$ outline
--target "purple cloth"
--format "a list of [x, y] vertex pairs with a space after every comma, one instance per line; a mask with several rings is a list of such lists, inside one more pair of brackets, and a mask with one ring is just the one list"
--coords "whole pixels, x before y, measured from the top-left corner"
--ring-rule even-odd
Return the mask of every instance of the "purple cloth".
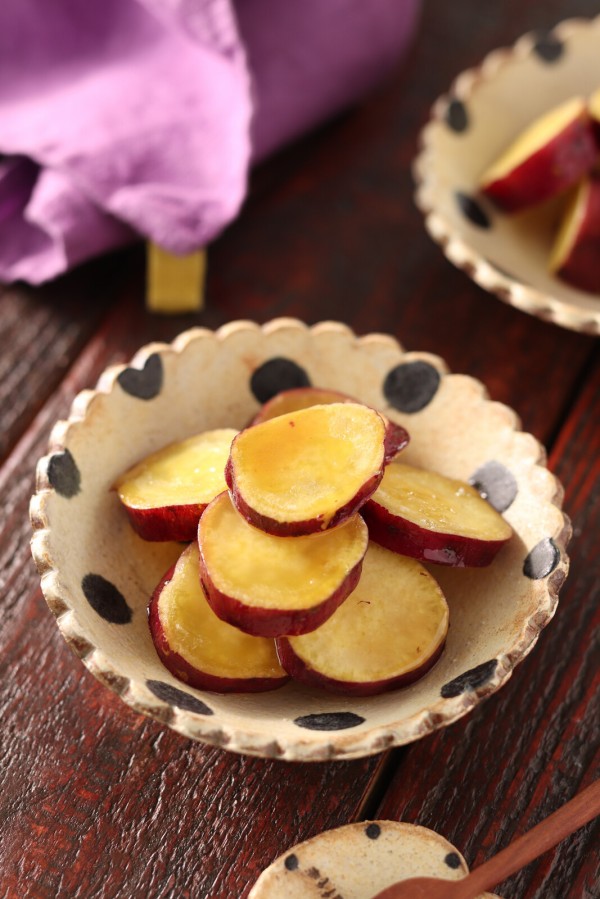
[[0, 155], [0, 280], [22, 279], [39, 284], [83, 260], [143, 235], [175, 253], [186, 253], [209, 242], [237, 213], [245, 195], [248, 167], [365, 91], [398, 61], [416, 23], [419, 0], [196, 0], [3, 0], [0, 4]]

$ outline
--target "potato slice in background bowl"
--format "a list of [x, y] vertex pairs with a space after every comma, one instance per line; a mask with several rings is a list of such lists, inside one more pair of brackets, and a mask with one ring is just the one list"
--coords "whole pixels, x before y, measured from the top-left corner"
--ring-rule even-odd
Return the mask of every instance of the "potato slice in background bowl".
[[565, 211], [561, 225], [556, 238], [549, 264], [551, 270], [564, 281], [583, 290], [600, 295], [600, 177], [596, 175], [583, 179], [575, 191]]
[[486, 290], [523, 311], [573, 330], [600, 335], [600, 297], [566, 283], [549, 270], [548, 262], [564, 202], [563, 195], [517, 215], [503, 212], [481, 192], [481, 179], [513, 142], [538, 120], [575, 97], [591, 98], [600, 86], [600, 16], [590, 20], [576, 19], [565, 21], [543, 37], [531, 33], [519, 39], [513, 47], [493, 51], [476, 67], [459, 74], [446, 93], [435, 102], [430, 120], [421, 133], [421, 149], [413, 164], [417, 205], [424, 214], [426, 228], [448, 259]]

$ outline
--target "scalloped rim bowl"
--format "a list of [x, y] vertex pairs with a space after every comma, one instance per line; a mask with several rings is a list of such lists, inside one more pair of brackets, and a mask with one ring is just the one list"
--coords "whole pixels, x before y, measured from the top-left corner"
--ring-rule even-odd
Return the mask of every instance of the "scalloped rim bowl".
[[[188, 737], [242, 753], [295, 760], [350, 759], [415, 740], [461, 717], [508, 680], [515, 665], [529, 652], [556, 609], [557, 593], [568, 571], [569, 522], [561, 511], [562, 487], [545, 467], [544, 450], [532, 436], [519, 431], [516, 415], [505, 406], [489, 401], [482, 385], [468, 376], [449, 374], [440, 358], [423, 353], [406, 353], [392, 337], [379, 334], [357, 337], [344, 324], [325, 322], [310, 328], [294, 319], [277, 319], [261, 327], [250, 322], [233, 322], [214, 332], [198, 328], [183, 333], [171, 345], [151, 344], [138, 351], [130, 366], [109, 367], [94, 390], [85, 390], [74, 400], [68, 421], [59, 421], [52, 431], [48, 454], [37, 463], [37, 492], [31, 501], [32, 549], [45, 597], [64, 637], [92, 673], [137, 711], [154, 717]], [[133, 533], [111, 485], [123, 470], [163, 445], [209, 428], [244, 426], [270, 394], [303, 383], [343, 391], [379, 409], [408, 429], [412, 441], [403, 455], [406, 461], [479, 484], [516, 531], [489, 569], [434, 570], [449, 600], [451, 625], [447, 645], [439, 662], [423, 679], [405, 689], [365, 699], [348, 698], [290, 684], [268, 693], [223, 695], [194, 690], [172, 677], [159, 661], [149, 635], [145, 611], [151, 591], [181, 550], [177, 545], [145, 543]]]
[[[464, 858], [451, 843], [434, 831], [424, 827], [403, 822], [380, 820], [355, 823], [323, 832], [289, 849], [264, 870], [248, 895], [249, 899], [321, 899], [330, 890], [329, 895], [352, 897], [370, 897], [391, 885], [409, 878], [425, 876], [450, 881], [460, 880], [468, 875], [469, 869]], [[494, 893], [479, 893], [477, 899], [502, 899]]]
[[420, 135], [420, 151], [413, 165], [417, 205], [424, 214], [426, 227], [432, 238], [440, 244], [447, 258], [487, 291], [523, 311], [572, 330], [600, 335], [600, 297], [576, 289], [548, 273], [548, 262], [556, 228], [560, 199], [516, 216], [502, 213], [477, 192], [480, 176], [534, 119], [575, 95], [588, 96], [600, 86], [600, 16], [592, 20], [576, 19], [564, 21], [545, 36], [526, 34], [511, 48], [498, 49], [487, 55], [479, 67], [465, 71], [456, 78], [447, 94], [439, 98], [433, 106], [431, 118]]

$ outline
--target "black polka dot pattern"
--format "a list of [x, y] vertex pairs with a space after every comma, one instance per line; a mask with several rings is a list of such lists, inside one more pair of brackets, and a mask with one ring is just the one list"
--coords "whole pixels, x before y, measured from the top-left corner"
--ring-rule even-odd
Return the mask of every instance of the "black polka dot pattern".
[[299, 864], [297, 856], [294, 854], [290, 854], [285, 858], [284, 863], [285, 868], [289, 871], [293, 871], [297, 869]]
[[91, 607], [107, 622], [121, 625], [128, 624], [132, 618], [132, 612], [123, 595], [112, 583], [100, 575], [91, 573], [84, 576], [81, 586], [84, 594]]
[[161, 358], [159, 354], [155, 353], [148, 357], [142, 369], [126, 368], [119, 374], [117, 380], [123, 390], [130, 395], [141, 400], [150, 400], [158, 396], [162, 388], [163, 380], [163, 367]]
[[396, 409], [405, 413], [414, 413], [423, 409], [431, 402], [437, 391], [441, 380], [440, 373], [430, 364], [421, 360], [400, 364], [390, 371], [384, 380], [383, 391], [387, 402]]
[[467, 130], [469, 126], [469, 119], [467, 109], [463, 102], [454, 97], [449, 103], [446, 112], [446, 121], [451, 130], [457, 133], [461, 133]]
[[294, 719], [294, 723], [298, 726], [306, 729], [320, 731], [331, 731], [352, 728], [364, 723], [365, 719], [359, 715], [349, 712], [330, 712], [326, 713], [321, 713], [305, 715]]
[[252, 375], [250, 385], [255, 398], [261, 403], [265, 403], [279, 392], [295, 388], [311, 386], [311, 382], [305, 370], [293, 360], [282, 357], [274, 357], [257, 368]]
[[510, 471], [499, 462], [492, 460], [479, 467], [469, 479], [469, 483], [500, 513], [506, 511], [515, 500], [518, 490], [517, 481]]
[[381, 832], [381, 827], [377, 823], [371, 822], [365, 829], [365, 833], [368, 838], [372, 840], [376, 840], [380, 836]]
[[549, 575], [558, 565], [560, 558], [560, 552], [554, 541], [550, 538], [546, 538], [538, 543], [529, 553], [526, 558], [523, 567], [523, 574], [527, 577], [533, 580], [541, 579]]
[[205, 715], [213, 715], [214, 713], [212, 709], [199, 699], [182, 690], [161, 681], [153, 680], [149, 680], [145, 682], [148, 688], [157, 698], [183, 710]]
[[450, 852], [445, 856], [444, 861], [447, 866], [452, 869], [458, 869], [461, 865], [461, 860], [458, 854], [454, 852]]
[[460, 695], [468, 691], [472, 691], [480, 687], [484, 684], [493, 676], [498, 664], [497, 659], [493, 659], [479, 665], [471, 669], [447, 683], [441, 688], [441, 696], [444, 698], [452, 698]]
[[68, 449], [52, 455], [49, 460], [47, 472], [48, 480], [57, 493], [66, 498], [71, 498], [75, 496], [80, 492], [81, 486], [81, 476], [77, 465], [72, 455]]
[[473, 225], [483, 229], [488, 229], [492, 226], [490, 220], [487, 214], [475, 199], [462, 192], [458, 191], [455, 194], [456, 201], [460, 210], [464, 217], [468, 219]]
[[560, 59], [564, 51], [564, 45], [553, 33], [541, 33], [538, 36], [533, 48], [538, 57], [546, 63], [553, 63]]

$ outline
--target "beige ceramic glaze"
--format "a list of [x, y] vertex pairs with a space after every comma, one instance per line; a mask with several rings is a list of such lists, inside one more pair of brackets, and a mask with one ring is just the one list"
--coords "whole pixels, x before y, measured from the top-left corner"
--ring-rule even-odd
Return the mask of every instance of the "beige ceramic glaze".
[[[323, 833], [288, 850], [263, 872], [251, 891], [247, 899], [322, 899], [325, 895], [333, 899], [371, 899], [378, 892], [395, 883], [412, 877], [425, 876], [454, 881], [464, 878], [469, 870], [464, 859], [451, 844], [438, 834], [426, 828], [392, 821], [355, 823]], [[499, 899], [495, 894], [483, 893], [477, 899]]]
[[[424, 213], [429, 234], [441, 245], [448, 259], [468, 273], [479, 285], [522, 310], [568, 328], [600, 335], [600, 297], [569, 286], [549, 273], [548, 263], [560, 211], [556, 202], [516, 215], [503, 214], [477, 192], [481, 175], [528, 125], [544, 113], [574, 96], [587, 97], [600, 86], [600, 16], [592, 21], [574, 20], [563, 22], [540, 44], [539, 36], [525, 35], [510, 49], [500, 49], [487, 56], [478, 68], [461, 73], [446, 96], [441, 97], [434, 106], [431, 120], [421, 134], [422, 149], [414, 165], [417, 204]], [[482, 229], [467, 218], [456, 199], [457, 191], [476, 201], [491, 227]], [[449, 118], [455, 120], [456, 131], [448, 123]]]
[[[183, 334], [171, 345], [152, 344], [139, 351], [128, 368], [115, 366], [104, 373], [95, 391], [84, 391], [74, 401], [69, 420], [54, 425], [48, 454], [38, 463], [36, 495], [32, 498], [33, 553], [41, 578], [43, 592], [65, 638], [93, 674], [138, 711], [153, 716], [188, 737], [243, 753], [297, 760], [349, 759], [378, 752], [390, 746], [408, 743], [458, 719], [507, 681], [515, 665], [529, 652], [556, 609], [558, 590], [569, 568], [565, 548], [571, 530], [561, 510], [562, 488], [544, 465], [544, 451], [533, 437], [521, 432], [514, 412], [488, 399], [482, 385], [468, 376], [447, 374], [442, 360], [422, 353], [405, 353], [392, 337], [375, 334], [357, 338], [345, 325], [325, 322], [310, 328], [295, 320], [280, 319], [263, 326], [236, 321], [215, 332], [196, 328]], [[436, 666], [421, 680], [405, 689], [366, 699], [347, 698], [290, 684], [269, 693], [246, 695], [199, 692], [176, 680], [160, 663], [150, 637], [145, 610], [152, 590], [180, 552], [180, 546], [145, 543], [133, 533], [111, 485], [125, 469], [160, 447], [206, 429], [244, 426], [260, 407], [251, 386], [260, 393], [290, 386], [290, 378], [345, 392], [377, 408], [406, 427], [412, 436], [404, 460], [458, 478], [476, 480], [503, 511], [516, 533], [489, 568], [478, 570], [435, 570], [450, 605], [450, 631], [445, 651]]]

